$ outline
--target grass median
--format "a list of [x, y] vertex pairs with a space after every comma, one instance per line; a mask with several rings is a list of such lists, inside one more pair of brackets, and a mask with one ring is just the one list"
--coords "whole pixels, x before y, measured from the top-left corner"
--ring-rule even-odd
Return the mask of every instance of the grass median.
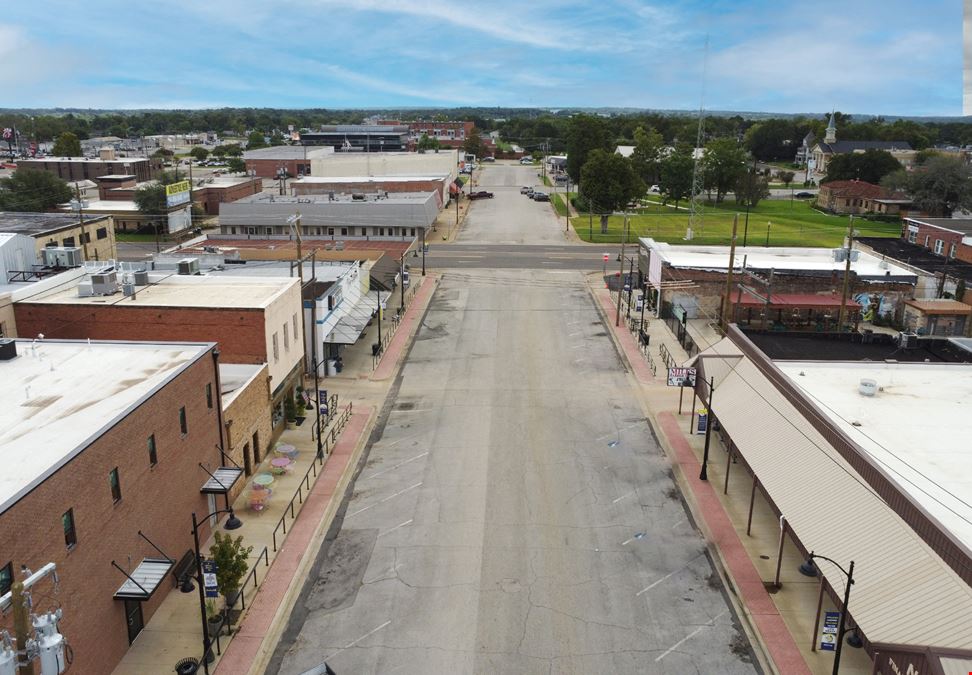
[[[738, 212], [739, 220], [737, 245], [742, 245], [745, 236], [748, 245], [811, 247], [839, 247], [847, 234], [848, 216], [832, 216], [812, 209], [808, 203], [785, 200], [765, 200], [749, 213], [747, 237], [745, 209], [732, 204], [705, 206], [703, 225], [694, 231], [692, 243], [699, 245], [726, 245], [730, 243], [733, 218]], [[647, 206], [631, 210], [628, 242], [634, 241], [641, 237], [650, 237], [660, 241], [679, 244], [683, 243], [689, 223], [689, 215], [686, 202], [680, 203], [678, 212], [672, 206], [653, 202]], [[599, 215], [582, 214], [573, 218], [571, 223], [582, 240], [597, 243], [620, 243], [622, 236], [623, 216], [610, 216], [607, 234], [601, 234]], [[854, 228], [858, 236], [873, 237], [900, 237], [900, 223], [887, 223], [855, 219]]]

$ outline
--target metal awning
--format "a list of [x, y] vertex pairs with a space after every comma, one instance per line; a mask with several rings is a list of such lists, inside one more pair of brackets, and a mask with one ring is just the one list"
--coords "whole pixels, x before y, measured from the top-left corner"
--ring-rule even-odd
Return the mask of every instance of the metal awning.
[[378, 308], [378, 292], [370, 292], [366, 295], [362, 295], [357, 303], [349, 307], [347, 313], [339, 319], [332, 331], [324, 338], [324, 342], [338, 344], [353, 344], [357, 341]]
[[143, 601], [149, 599], [173, 566], [174, 561], [161, 558], [144, 558], [132, 573], [125, 573], [127, 578], [113, 595], [115, 600], [125, 600], [129, 599]]
[[200, 492], [206, 494], [227, 494], [236, 482], [243, 474], [243, 469], [235, 467], [219, 467], [210, 476], [200, 489]]

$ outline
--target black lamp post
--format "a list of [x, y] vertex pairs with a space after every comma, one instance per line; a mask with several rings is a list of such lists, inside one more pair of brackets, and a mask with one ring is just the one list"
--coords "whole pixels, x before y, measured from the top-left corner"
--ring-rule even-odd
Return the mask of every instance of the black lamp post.
[[708, 389], [708, 398], [706, 412], [706, 426], [703, 459], [699, 479], [704, 481], [708, 481], [707, 470], [711, 433], [714, 418], [712, 408], [712, 402], [714, 387], [714, 378], [710, 378]]
[[[323, 460], [323, 446], [321, 436], [321, 408], [322, 404], [326, 404], [326, 401], [322, 402], [320, 399], [320, 394], [321, 390], [319, 384], [319, 363], [315, 358], [313, 365], [314, 369], [315, 395], [317, 399], [316, 432], [317, 440], [317, 454], [318, 460]], [[380, 329], [380, 320], [379, 322], [379, 331]]]
[[[854, 582], [853, 573], [855, 564], [853, 560], [849, 562], [849, 568], [845, 570], [841, 565], [834, 560], [811, 551], [806, 561], [799, 566], [800, 573], [806, 576], [817, 577], [817, 570], [814, 560], [819, 559], [826, 560], [832, 564], [845, 575], [847, 579], [839, 621], [835, 651], [835, 659], [832, 674], [838, 675], [844, 634], [846, 630], [846, 619], [851, 587]], [[856, 634], [848, 638], [848, 643], [856, 647], [862, 644], [860, 639]]]
[[[194, 541], [194, 549], [196, 564], [196, 581], [198, 588], [203, 638], [203, 664], [204, 672], [209, 675], [208, 660], [211, 644], [206, 613], [205, 595], [198, 529], [200, 524], [194, 511], [192, 517], [192, 530]], [[229, 517], [224, 524], [224, 530], [235, 530], [241, 527], [243, 523], [236, 516], [231, 506], [227, 509], [217, 510], [203, 517], [203, 523], [209, 518], [216, 516], [222, 513], [228, 513]], [[185, 583], [182, 590], [186, 589]]]

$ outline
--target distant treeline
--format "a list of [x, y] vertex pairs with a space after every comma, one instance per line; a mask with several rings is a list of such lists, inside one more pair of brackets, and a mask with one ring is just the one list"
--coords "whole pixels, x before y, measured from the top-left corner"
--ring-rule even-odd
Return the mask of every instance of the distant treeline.
[[[566, 110], [555, 113], [538, 109], [477, 108], [381, 110], [277, 109], [226, 108], [201, 110], [118, 111], [74, 111], [0, 112], [0, 127], [16, 127], [22, 136], [43, 142], [52, 140], [68, 130], [82, 139], [100, 136], [134, 137], [146, 135], [213, 131], [219, 134], [229, 132], [242, 136], [254, 130], [270, 133], [289, 129], [315, 128], [322, 124], [355, 124], [370, 116], [406, 121], [420, 119], [471, 120], [484, 132], [499, 130], [504, 141], [516, 143], [531, 151], [545, 147], [552, 152], [561, 152], [566, 148], [567, 126], [574, 113]], [[972, 125], [967, 121], [918, 121], [901, 119], [859, 118], [837, 113], [838, 139], [843, 140], [905, 140], [918, 150], [941, 144], [962, 145], [972, 144]], [[705, 140], [722, 137], [753, 138], [753, 127], [760, 126], [757, 136], [766, 137], [767, 147], [758, 154], [767, 159], [790, 159], [809, 130], [822, 139], [828, 116], [751, 118], [725, 114], [706, 117]], [[634, 130], [639, 127], [656, 129], [667, 143], [695, 143], [698, 123], [695, 116], [682, 113], [632, 113], [600, 115], [618, 144], [633, 144]]]

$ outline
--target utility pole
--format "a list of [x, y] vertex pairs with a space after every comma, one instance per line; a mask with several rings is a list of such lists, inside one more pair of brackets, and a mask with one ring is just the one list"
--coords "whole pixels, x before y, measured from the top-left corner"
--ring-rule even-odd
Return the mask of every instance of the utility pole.
[[83, 213], [83, 203], [77, 180], [75, 184], [76, 199], [78, 207], [79, 221], [79, 228], [80, 232], [79, 237], [81, 241], [83, 249], [83, 253], [85, 261], [89, 260], [88, 243], [84, 224]]
[[302, 247], [302, 242], [300, 229], [301, 225], [301, 215], [299, 211], [295, 211], [296, 214], [287, 219], [287, 223], [295, 233], [297, 253], [297, 260], [301, 289], [303, 289], [303, 270]]
[[626, 212], [624, 219], [622, 237], [622, 245], [620, 257], [620, 269], [619, 278], [618, 299], [616, 317], [616, 327], [620, 325], [620, 320], [622, 296], [622, 288], [624, 272], [624, 264], [625, 260], [624, 255], [627, 236], [628, 224], [628, 216]]
[[422, 232], [422, 276], [424, 277], [426, 274], [426, 231], [423, 225]]
[[748, 226], [751, 200], [754, 189], [754, 183], [757, 166], [757, 160], [755, 156], [753, 158], [753, 167], [749, 175], [749, 190], [750, 194], [746, 196], [746, 211], [744, 231], [743, 245], [744, 249], [747, 245], [748, 235]]
[[850, 215], [847, 239], [846, 256], [844, 276], [843, 280], [841, 302], [838, 319], [838, 332], [842, 332], [846, 313], [846, 305], [848, 296], [851, 266], [851, 256], [853, 245], [853, 238], [854, 234], [853, 225], [853, 215]]
[[724, 335], [727, 331], [728, 325], [731, 319], [731, 290], [733, 279], [735, 253], [737, 237], [738, 217], [738, 212], [734, 216], [730, 248], [725, 297], [723, 307], [721, 326], [723, 330]]
[[[24, 585], [22, 581], [16, 581], [11, 588], [11, 603], [17, 652], [26, 654], [26, 647], [28, 640], [30, 624], [26, 599], [24, 593]], [[19, 675], [34, 675], [33, 662], [25, 658], [19, 668]]]

